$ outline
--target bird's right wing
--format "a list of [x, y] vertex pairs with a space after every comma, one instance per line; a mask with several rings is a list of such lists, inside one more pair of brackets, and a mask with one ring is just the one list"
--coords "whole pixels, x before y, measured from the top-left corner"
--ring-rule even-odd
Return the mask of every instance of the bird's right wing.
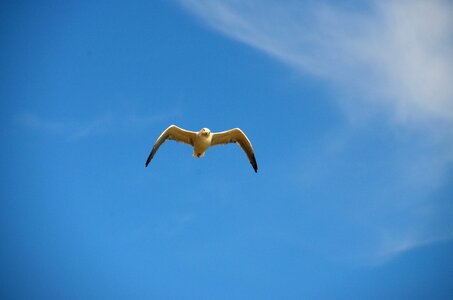
[[145, 164], [146, 168], [159, 148], [167, 139], [174, 140], [178, 142], [182, 142], [193, 146], [195, 138], [197, 133], [192, 131], [188, 131], [180, 128], [175, 125], [171, 125], [164, 131], [156, 141], [149, 155]]
[[234, 143], [238, 143], [241, 147], [247, 156], [255, 172], [257, 172], [258, 166], [255, 157], [253, 148], [251, 143], [247, 137], [242, 130], [238, 128], [235, 128], [230, 130], [222, 132], [214, 133], [212, 138], [211, 145], [212, 146], [223, 144]]

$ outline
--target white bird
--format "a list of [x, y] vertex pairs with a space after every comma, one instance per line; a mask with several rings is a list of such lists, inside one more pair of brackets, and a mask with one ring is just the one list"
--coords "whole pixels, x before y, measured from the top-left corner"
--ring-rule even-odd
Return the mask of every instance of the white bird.
[[178, 142], [182, 142], [193, 146], [194, 150], [193, 156], [199, 158], [203, 157], [206, 150], [211, 146], [232, 143], [239, 143], [239, 144], [246, 154], [253, 168], [256, 173], [258, 168], [254, 154], [254, 151], [250, 142], [246, 135], [238, 127], [227, 131], [214, 133], [207, 128], [202, 128], [199, 132], [195, 132], [182, 129], [175, 125], [171, 125], [164, 131], [156, 141], [148, 158], [145, 164], [146, 168], [159, 148], [167, 139], [174, 140]]

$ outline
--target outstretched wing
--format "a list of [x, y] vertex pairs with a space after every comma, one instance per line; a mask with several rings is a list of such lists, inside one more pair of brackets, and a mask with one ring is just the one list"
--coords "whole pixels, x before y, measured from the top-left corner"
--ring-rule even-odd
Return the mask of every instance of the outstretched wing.
[[196, 137], [196, 132], [188, 131], [180, 128], [175, 125], [171, 125], [164, 131], [156, 141], [153, 147], [151, 152], [148, 157], [145, 164], [146, 168], [159, 148], [167, 139], [174, 140], [178, 142], [182, 142], [193, 146], [195, 137]]
[[211, 142], [211, 146], [222, 144], [235, 143], [239, 143], [239, 144], [246, 154], [255, 172], [257, 172], [258, 166], [255, 157], [253, 148], [251, 143], [247, 137], [240, 128], [236, 128], [226, 131], [217, 133], [213, 133], [212, 141]]

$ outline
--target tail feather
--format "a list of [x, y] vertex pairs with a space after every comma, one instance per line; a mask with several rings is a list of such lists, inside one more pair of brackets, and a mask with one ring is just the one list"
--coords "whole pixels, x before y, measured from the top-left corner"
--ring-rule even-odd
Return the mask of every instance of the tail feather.
[[194, 152], [193, 155], [193, 157], [199, 158], [203, 157], [205, 153], [204, 152], [200, 153]]

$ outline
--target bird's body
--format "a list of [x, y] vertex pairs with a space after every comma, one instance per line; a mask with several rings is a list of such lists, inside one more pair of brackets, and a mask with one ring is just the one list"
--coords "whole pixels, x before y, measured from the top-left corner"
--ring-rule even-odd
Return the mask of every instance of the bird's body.
[[180, 128], [175, 125], [171, 125], [166, 129], [156, 141], [150, 154], [149, 155], [145, 165], [147, 166], [161, 145], [168, 139], [169, 139], [188, 144], [194, 147], [194, 151], [193, 156], [199, 158], [203, 157], [208, 148], [215, 145], [233, 143], [239, 143], [239, 144], [246, 154], [256, 173], [257, 171], [257, 165], [252, 146], [245, 134], [238, 128], [233, 129], [223, 132], [213, 133], [207, 128], [203, 128], [198, 132], [188, 131]]
[[194, 151], [193, 156], [199, 158], [200, 158], [204, 156], [204, 152], [211, 146], [212, 138], [212, 134], [205, 135], [198, 133], [197, 134], [194, 143]]

